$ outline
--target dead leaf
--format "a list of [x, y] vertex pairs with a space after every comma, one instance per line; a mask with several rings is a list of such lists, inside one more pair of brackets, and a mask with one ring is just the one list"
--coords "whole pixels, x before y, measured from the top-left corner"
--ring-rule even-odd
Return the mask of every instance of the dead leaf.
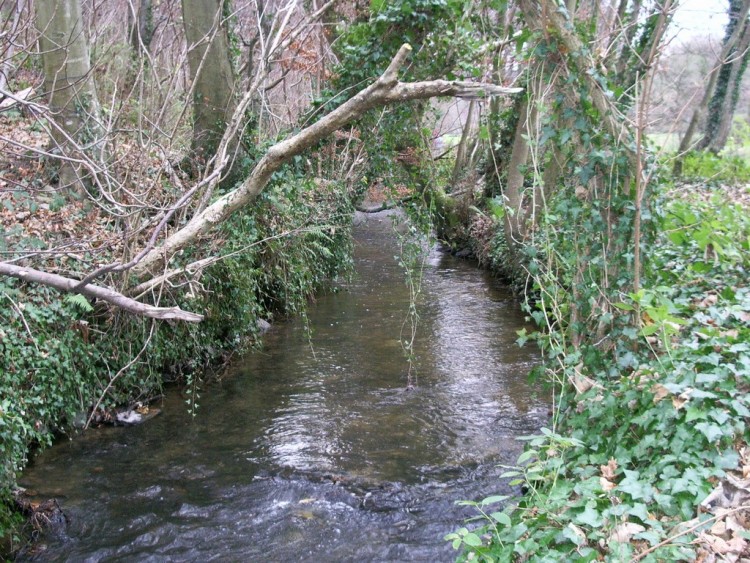
[[616, 484], [610, 481], [604, 477], [599, 477], [600, 485], [603, 491], [608, 492], [616, 488]]
[[701, 509], [718, 515], [721, 509], [732, 509], [742, 506], [750, 501], [750, 479], [741, 479], [729, 473], [722, 481], [700, 504]]
[[711, 293], [697, 303], [698, 306], [706, 308], [715, 305], [718, 301], [718, 294]]
[[574, 375], [570, 378], [571, 382], [575, 388], [577, 394], [581, 394], [594, 387], [601, 388], [601, 385], [588, 376], [584, 375], [581, 371], [583, 368], [583, 363], [576, 365]]
[[718, 520], [720, 521], [715, 522], [713, 526], [710, 528], [710, 532], [712, 535], [722, 537], [726, 539], [725, 537], [727, 533], [727, 528], [726, 523], [722, 520]]
[[746, 540], [739, 536], [733, 538], [727, 541], [720, 537], [703, 532], [697, 537], [697, 542], [707, 547], [715, 554], [723, 556], [722, 560], [733, 563], [738, 561], [740, 556], [746, 547]]
[[675, 409], [679, 410], [680, 408], [684, 407], [684, 406], [688, 401], [687, 397], [683, 397], [681, 394], [681, 396], [675, 397], [672, 398], [672, 403]]
[[645, 527], [639, 524], [630, 522], [626, 522], [620, 524], [615, 528], [610, 537], [610, 541], [622, 543], [629, 542], [633, 535], [645, 531]]
[[610, 458], [607, 464], [600, 466], [600, 470], [604, 478], [610, 480], [614, 480], [618, 466], [616, 458]]
[[664, 385], [660, 384], [656, 384], [650, 389], [654, 394], [653, 403], [657, 403], [667, 397], [671, 393]]

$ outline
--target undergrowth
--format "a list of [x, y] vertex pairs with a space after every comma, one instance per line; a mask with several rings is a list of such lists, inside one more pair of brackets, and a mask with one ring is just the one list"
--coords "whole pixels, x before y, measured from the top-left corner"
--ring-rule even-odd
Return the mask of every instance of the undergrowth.
[[718, 184], [735, 183], [745, 184], [750, 182], [750, 165], [747, 159], [740, 156], [727, 154], [721, 156], [705, 151], [691, 151], [684, 156], [683, 165], [683, 177], [689, 181], [709, 182]]
[[[30, 450], [50, 445], [55, 437], [75, 432], [75, 426], [85, 423], [94, 404], [102, 411], [158, 395], [166, 380], [188, 383], [188, 408], [194, 411], [199, 405], [197, 391], [203, 369], [252, 344], [258, 331], [258, 321], [303, 312], [309, 299], [336, 277], [351, 271], [351, 201], [346, 187], [335, 182], [315, 183], [292, 170], [279, 174], [251, 210], [239, 213], [224, 225], [211, 242], [213, 254], [223, 257], [188, 284], [165, 287], [159, 296], [159, 306], [180, 306], [205, 312], [205, 321], [196, 324], [153, 321], [100, 307], [77, 295], [64, 295], [42, 286], [24, 284], [12, 279], [0, 280], [0, 513], [0, 536], [14, 541], [19, 521], [12, 505], [17, 473], [26, 465]], [[187, 251], [180, 257], [186, 264], [196, 259], [195, 251]]]
[[[744, 207], [696, 196], [665, 201], [657, 209], [657, 238], [649, 247], [650, 259], [642, 289], [636, 293], [622, 292], [620, 302], [612, 304], [631, 322], [607, 335], [613, 344], [597, 350], [561, 346], [566, 340], [559, 323], [546, 324], [545, 332], [532, 335], [546, 352], [545, 374], [555, 382], [555, 414], [551, 429], [543, 429], [541, 435], [524, 438], [528, 444], [517, 464], [504, 475], [526, 493], [514, 500], [494, 496], [473, 504], [480, 514], [473, 523], [447, 536], [466, 561], [669, 561], [694, 560], [699, 549], [694, 542], [698, 533], [709, 529], [716, 520], [709, 514], [699, 514], [698, 506], [728, 472], [748, 462], [739, 453], [748, 440], [747, 422], [750, 416], [750, 293], [747, 282], [750, 265], [750, 220]], [[537, 320], [549, 319], [551, 311], [535, 309], [530, 311]]]

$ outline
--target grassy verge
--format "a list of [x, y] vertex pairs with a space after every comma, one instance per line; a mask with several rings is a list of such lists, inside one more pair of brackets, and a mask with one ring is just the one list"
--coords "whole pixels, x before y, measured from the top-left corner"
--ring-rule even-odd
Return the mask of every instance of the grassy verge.
[[622, 301], [613, 304], [630, 322], [612, 337], [613, 344], [594, 353], [560, 345], [565, 339], [551, 323], [544, 334], [536, 335], [549, 360], [544, 369], [555, 386], [555, 415], [550, 428], [531, 438], [517, 465], [505, 474], [526, 493], [517, 500], [494, 497], [475, 503], [479, 519], [447, 537], [465, 560], [492, 561], [686, 561], [720, 556], [735, 559], [748, 552], [748, 533], [742, 529], [742, 505], [724, 498], [724, 509], [698, 506], [723, 482], [725, 492], [733, 485], [744, 491], [737, 498], [750, 498], [746, 478], [750, 470], [750, 454], [747, 449], [750, 412], [750, 220], [747, 208], [727, 201], [723, 189], [693, 188], [690, 195], [667, 194], [657, 214], [657, 238], [649, 249], [649, 265], [643, 287], [637, 294], [622, 294]]

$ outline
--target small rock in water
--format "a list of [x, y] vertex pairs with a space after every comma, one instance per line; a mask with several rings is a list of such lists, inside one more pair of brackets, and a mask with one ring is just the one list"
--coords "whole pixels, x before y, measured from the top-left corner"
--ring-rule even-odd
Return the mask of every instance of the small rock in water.
[[119, 412], [116, 416], [116, 422], [121, 424], [128, 425], [132, 425], [141, 423], [143, 419], [143, 415], [133, 410], [129, 410], [127, 411]]
[[115, 419], [115, 424], [125, 425], [127, 426], [140, 424], [152, 418], [160, 413], [160, 409], [148, 408], [140, 408], [142, 409], [137, 409], [122, 411], [116, 414]]

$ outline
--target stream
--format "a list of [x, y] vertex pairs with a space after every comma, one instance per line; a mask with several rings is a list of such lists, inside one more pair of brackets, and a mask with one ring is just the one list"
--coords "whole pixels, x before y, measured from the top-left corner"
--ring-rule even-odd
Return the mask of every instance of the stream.
[[549, 399], [540, 386], [529, 383], [526, 375], [539, 358], [533, 347], [518, 348], [516, 331], [526, 325], [512, 292], [473, 264], [433, 249], [427, 259], [419, 307], [414, 388], [407, 389], [408, 365], [399, 339], [409, 306], [409, 292], [396, 259], [399, 250], [386, 213], [355, 217], [355, 273], [352, 280], [309, 306], [308, 331], [301, 320], [276, 323], [264, 337], [263, 349], [235, 360], [225, 375], [202, 391], [196, 418], [189, 414], [182, 395], [174, 388], [158, 406], [163, 413], [140, 426], [96, 428], [71, 441], [62, 440], [36, 457], [19, 482], [39, 498], [57, 498], [69, 519], [65, 532], [45, 537], [19, 559], [43, 561], [454, 561], [456, 553], [442, 538], [475, 512], [454, 502], [511, 492], [499, 475], [516, 460], [523, 446], [516, 437], [535, 433], [546, 422]]

